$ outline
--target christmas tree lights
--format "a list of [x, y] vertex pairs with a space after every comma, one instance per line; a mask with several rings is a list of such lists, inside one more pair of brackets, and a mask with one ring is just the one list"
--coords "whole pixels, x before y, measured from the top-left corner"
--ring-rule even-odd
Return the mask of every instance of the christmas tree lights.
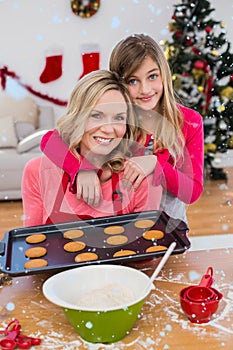
[[200, 112], [203, 117], [205, 140], [205, 155], [206, 165], [211, 164], [211, 160], [215, 152], [224, 152], [229, 149], [233, 149], [233, 55], [231, 52], [231, 44], [227, 41], [226, 34], [226, 26], [222, 21], [218, 21], [210, 17], [214, 10], [211, 6], [209, 1], [205, 0], [183, 0], [178, 4], [174, 5], [175, 9], [171, 20], [168, 27], [173, 38], [169, 41], [163, 42], [166, 56], [172, 72], [174, 88], [177, 94], [185, 105], [190, 107]]

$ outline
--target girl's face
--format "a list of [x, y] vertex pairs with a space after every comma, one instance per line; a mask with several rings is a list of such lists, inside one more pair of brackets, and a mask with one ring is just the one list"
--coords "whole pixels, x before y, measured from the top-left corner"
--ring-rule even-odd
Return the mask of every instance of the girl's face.
[[86, 123], [84, 133], [80, 145], [80, 153], [84, 156], [88, 152], [103, 156], [107, 155], [120, 144], [121, 141], [126, 132], [127, 112], [127, 105], [120, 91], [114, 90], [109, 90], [103, 94], [91, 111]]
[[159, 101], [163, 93], [163, 85], [159, 68], [155, 61], [151, 57], [147, 56], [142, 63], [140, 67], [136, 70], [132, 76], [130, 76], [127, 82], [128, 89], [132, 99], [133, 103], [146, 110], [151, 110], [155, 108]]

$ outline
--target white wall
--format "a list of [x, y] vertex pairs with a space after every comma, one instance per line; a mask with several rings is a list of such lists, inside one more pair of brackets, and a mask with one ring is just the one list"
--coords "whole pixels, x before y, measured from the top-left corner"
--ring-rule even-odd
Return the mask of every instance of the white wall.
[[[171, 38], [167, 27], [173, 12], [173, 4], [181, 2], [178, 0], [101, 0], [100, 10], [93, 17], [87, 18], [78, 17], [72, 13], [69, 0], [0, 0], [0, 65], [6, 65], [12, 71], [22, 78], [23, 82], [27, 84], [40, 93], [63, 100], [67, 100], [71, 91], [82, 71], [82, 63], [80, 49], [81, 44], [88, 43], [95, 43], [99, 45], [101, 58], [100, 68], [107, 68], [110, 51], [121, 38], [136, 32], [145, 32], [152, 36], [158, 41]], [[54, 48], [59, 49], [63, 56], [63, 72], [60, 78], [44, 85], [38, 80], [44, 68], [47, 51]], [[211, 4], [216, 10], [212, 13], [216, 19], [225, 22], [227, 26], [227, 39], [233, 43], [232, 23], [233, 19], [233, 3], [228, 0], [212, 0]], [[14, 80], [8, 79], [7, 92], [16, 95], [28, 95], [28, 91], [18, 87]], [[58, 107], [53, 104], [57, 118], [63, 113], [63, 107]], [[40, 103], [47, 104], [45, 100], [36, 98]]]

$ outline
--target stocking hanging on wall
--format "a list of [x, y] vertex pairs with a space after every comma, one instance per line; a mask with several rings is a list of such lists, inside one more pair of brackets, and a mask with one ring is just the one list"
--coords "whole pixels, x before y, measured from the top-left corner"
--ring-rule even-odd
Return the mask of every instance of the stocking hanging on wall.
[[56, 80], [61, 77], [62, 73], [62, 63], [63, 55], [60, 53], [55, 53], [57, 54], [53, 54], [47, 55], [44, 69], [40, 76], [40, 82], [43, 83], [48, 83]]
[[88, 18], [94, 15], [98, 10], [100, 6], [100, 0], [72, 0], [70, 1], [71, 5], [71, 8], [72, 12], [76, 15], [84, 18]]
[[87, 74], [91, 72], [99, 69], [100, 57], [99, 46], [96, 44], [84, 44], [82, 45], [81, 46], [81, 50], [83, 67], [83, 71], [79, 78], [80, 79]]

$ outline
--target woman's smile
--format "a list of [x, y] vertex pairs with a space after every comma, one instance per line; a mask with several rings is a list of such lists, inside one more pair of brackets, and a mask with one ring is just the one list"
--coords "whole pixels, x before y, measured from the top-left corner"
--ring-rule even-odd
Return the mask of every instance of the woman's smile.
[[113, 140], [113, 138], [105, 138], [97, 136], [93, 136], [94, 139], [100, 144], [106, 144], [106, 145], [110, 144]]

